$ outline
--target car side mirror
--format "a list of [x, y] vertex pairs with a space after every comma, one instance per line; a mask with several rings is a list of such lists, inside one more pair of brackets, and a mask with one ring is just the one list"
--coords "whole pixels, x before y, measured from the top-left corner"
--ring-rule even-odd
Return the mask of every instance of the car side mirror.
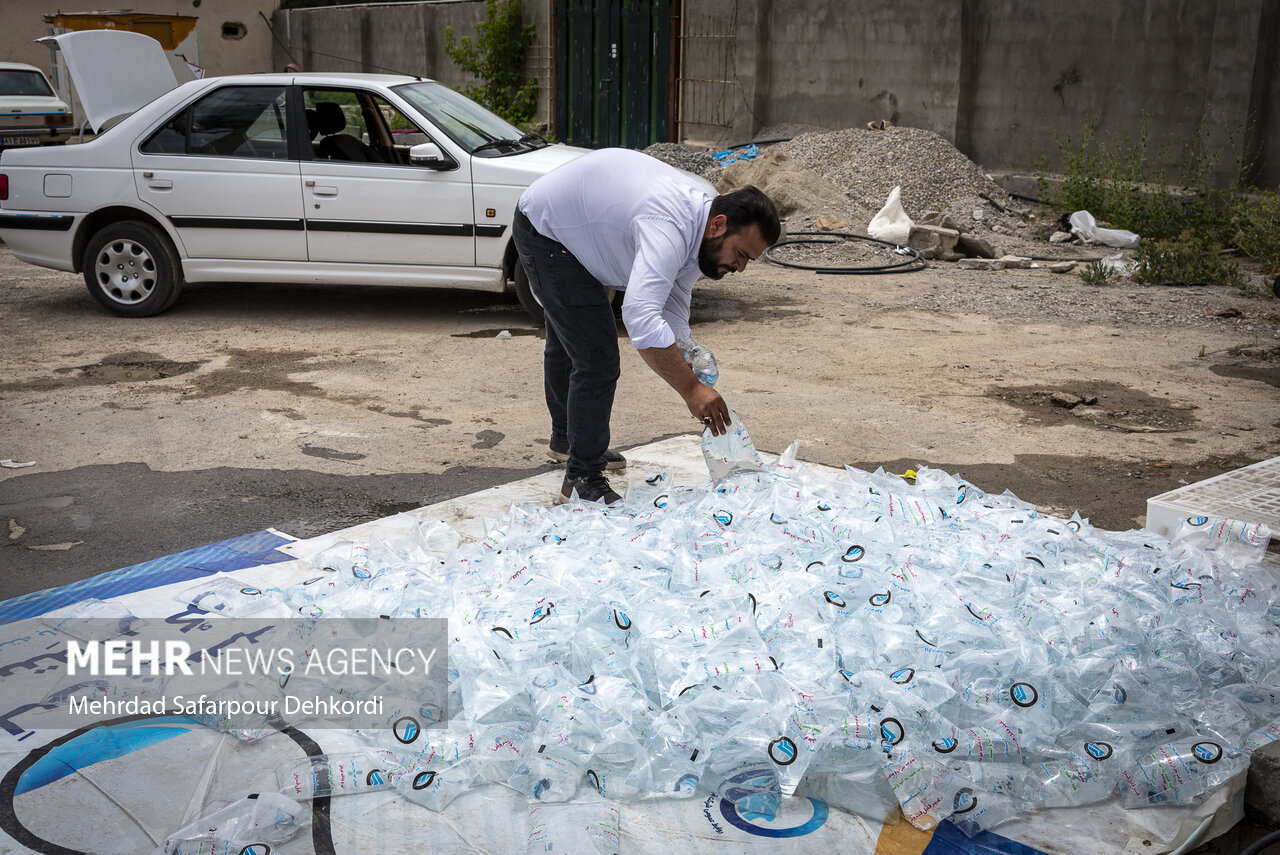
[[409, 159], [411, 164], [422, 166], [435, 170], [449, 170], [457, 167], [457, 163], [442, 151], [437, 143], [428, 142], [412, 146], [409, 151]]

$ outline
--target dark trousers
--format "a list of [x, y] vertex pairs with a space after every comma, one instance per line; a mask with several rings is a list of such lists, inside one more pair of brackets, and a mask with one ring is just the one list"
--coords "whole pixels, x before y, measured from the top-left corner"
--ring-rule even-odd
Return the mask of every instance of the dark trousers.
[[542, 235], [534, 229], [526, 216], [517, 209], [513, 224], [513, 237], [532, 291], [544, 309], [546, 333], [544, 357], [544, 390], [552, 425], [552, 444], [567, 442], [570, 451], [565, 474], [572, 479], [603, 471], [610, 438], [610, 418], [620, 367], [616, 323], [608, 292], [563, 245]]

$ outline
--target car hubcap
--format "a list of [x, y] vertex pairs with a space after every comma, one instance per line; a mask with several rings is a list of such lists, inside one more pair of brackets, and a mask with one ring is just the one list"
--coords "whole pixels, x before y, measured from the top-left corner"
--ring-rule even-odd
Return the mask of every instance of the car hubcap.
[[104, 293], [117, 302], [127, 305], [135, 305], [151, 295], [157, 283], [156, 265], [152, 256], [143, 245], [133, 241], [121, 240], [106, 245], [99, 251], [95, 267], [97, 280]]

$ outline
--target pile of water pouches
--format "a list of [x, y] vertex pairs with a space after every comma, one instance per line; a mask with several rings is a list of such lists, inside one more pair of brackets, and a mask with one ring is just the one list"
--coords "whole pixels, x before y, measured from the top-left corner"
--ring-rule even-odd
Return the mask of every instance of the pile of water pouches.
[[[328, 770], [320, 788], [289, 789], [298, 769], [280, 768], [281, 790], [292, 798], [394, 788], [411, 801], [438, 812], [469, 788], [494, 781], [524, 793], [534, 807], [573, 799], [585, 785], [605, 796], [568, 840], [585, 852], [599, 837], [598, 815], [612, 800], [677, 799], [715, 792], [748, 817], [774, 817], [783, 795], [808, 795], [881, 821], [899, 806], [910, 823], [927, 830], [946, 818], [971, 835], [1030, 809], [1117, 800], [1127, 807], [1191, 802], [1246, 768], [1252, 750], [1280, 737], [1280, 584], [1261, 564], [1270, 534], [1264, 526], [1207, 518], [1189, 518], [1170, 542], [1148, 531], [1100, 532], [1083, 519], [1047, 517], [1009, 493], [991, 496], [959, 477], [923, 468], [910, 480], [880, 471], [826, 475], [797, 464], [794, 448], [767, 466], [732, 433], [705, 441], [709, 457], [733, 466], [709, 486], [678, 486], [665, 474], [631, 483], [621, 504], [514, 505], [479, 541], [465, 545], [445, 523], [422, 521], [391, 541], [341, 542], [312, 559], [318, 576], [306, 585], [258, 593], [300, 620], [378, 615], [449, 618], [447, 710], [421, 709], [419, 719], [441, 725], [405, 736], [378, 727], [358, 733], [363, 750], [298, 762]], [[213, 584], [202, 603], [242, 595]], [[261, 804], [276, 819], [290, 810]]]

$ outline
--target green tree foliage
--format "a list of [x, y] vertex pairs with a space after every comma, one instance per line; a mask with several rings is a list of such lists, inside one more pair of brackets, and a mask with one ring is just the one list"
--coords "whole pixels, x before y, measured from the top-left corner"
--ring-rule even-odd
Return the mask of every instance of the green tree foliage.
[[535, 36], [535, 26], [524, 24], [522, 18], [522, 0], [487, 0], [486, 19], [478, 23], [475, 40], [468, 36], [457, 38], [452, 27], [445, 27], [445, 53], [464, 71], [476, 78], [476, 83], [465, 83], [463, 93], [517, 126], [526, 127], [531, 124], [536, 113], [538, 86], [536, 80], [525, 80], [524, 73], [526, 56]]

